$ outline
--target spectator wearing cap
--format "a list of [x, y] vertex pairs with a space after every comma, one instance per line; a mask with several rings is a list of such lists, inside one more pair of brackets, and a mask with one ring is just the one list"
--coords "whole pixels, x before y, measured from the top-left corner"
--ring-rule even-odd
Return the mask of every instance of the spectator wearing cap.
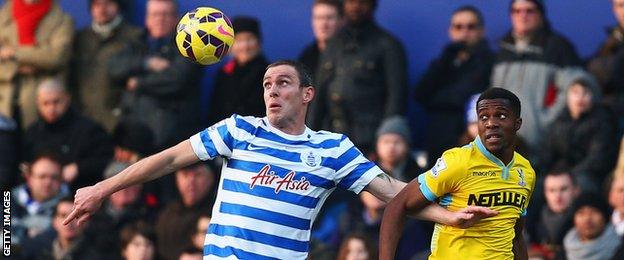
[[376, 153], [377, 157], [375, 161], [385, 172], [398, 179], [404, 182], [408, 182], [417, 177], [421, 170], [416, 163], [411, 153], [411, 134], [407, 120], [403, 117], [399, 116], [394, 116], [385, 120], [378, 129], [376, 133]]
[[63, 163], [62, 180], [67, 183], [74, 192], [79, 187], [91, 185], [102, 179], [102, 173], [113, 154], [113, 147], [110, 137], [103, 127], [78, 113], [71, 105], [71, 98], [64, 84], [59, 79], [45, 79], [37, 88], [37, 108], [41, 118], [28, 128], [24, 135], [23, 144], [23, 160], [31, 160], [39, 153], [50, 151], [56, 151]]
[[118, 53], [111, 58], [108, 63], [108, 72], [113, 84], [124, 89], [121, 103], [122, 119], [143, 122], [153, 131], [156, 149], [162, 149], [170, 146], [186, 138], [200, 129], [199, 104], [200, 81], [202, 77], [202, 68], [179, 54], [174, 42], [175, 28], [178, 18], [178, 9], [177, 2], [173, 0], [147, 0], [146, 5], [145, 26], [147, 31], [138, 42], [130, 42]]
[[596, 100], [598, 95], [590, 86], [589, 82], [580, 79], [572, 82], [563, 98], [566, 102], [565, 108], [550, 126], [545, 143], [542, 147], [544, 164], [544, 171], [549, 172], [556, 164], [564, 164], [570, 167], [570, 171], [578, 181], [583, 191], [598, 191], [608, 174], [615, 166], [617, 154], [616, 124], [612, 113]]
[[443, 152], [456, 146], [458, 140], [465, 129], [464, 111], [465, 105], [471, 96], [484, 90], [489, 86], [490, 75], [495, 56], [489, 46], [485, 37], [485, 24], [481, 12], [473, 6], [462, 6], [455, 10], [452, 14], [448, 31], [450, 42], [444, 48], [441, 53], [429, 66], [424, 74], [415, 87], [414, 98], [424, 107], [429, 119], [427, 126], [425, 147], [428, 153], [429, 165], [433, 165]]
[[116, 125], [112, 135], [114, 146], [114, 160], [120, 162], [132, 164], [154, 152], [154, 135], [151, 129], [145, 124], [139, 121], [123, 120]]
[[574, 47], [568, 39], [553, 30], [547, 18], [542, 0], [511, 0], [509, 11], [512, 28], [499, 42], [498, 47], [499, 51], [493, 68], [491, 86], [503, 88], [511, 91], [518, 96], [523, 106], [522, 115], [523, 125], [518, 134], [525, 140], [528, 150], [528, 159], [535, 165], [541, 164], [540, 151], [550, 126], [565, 106], [565, 95], [567, 88], [573, 80], [580, 78], [590, 78], [589, 74], [582, 69], [580, 60]]
[[216, 177], [213, 169], [204, 163], [200, 162], [186, 167], [179, 170], [175, 173], [177, 187], [180, 195], [180, 199], [169, 203], [158, 216], [156, 224], [157, 244], [158, 253], [160, 257], [166, 260], [171, 259], [178, 259], [184, 249], [188, 248], [193, 246], [192, 235], [196, 233], [197, 229], [197, 221], [203, 212], [207, 212], [211, 210], [214, 202], [214, 186], [216, 182]]
[[600, 194], [592, 193], [587, 193], [582, 195], [576, 200], [574, 208], [574, 226], [566, 235], [563, 242], [566, 256], [568, 260], [594, 260], [611, 259], [620, 244], [620, 240], [614, 228], [609, 222], [611, 210], [605, 199]]
[[233, 114], [247, 115], [261, 117], [265, 115], [265, 109], [262, 97], [263, 90], [258, 83], [263, 81], [264, 71], [268, 63], [262, 52], [262, 38], [260, 24], [257, 19], [251, 17], [241, 16], [233, 18], [232, 22], [235, 32], [235, 40], [231, 50], [232, 59], [219, 69], [215, 78], [214, 89], [211, 99], [208, 120], [209, 126], [224, 118], [228, 118]]
[[131, 42], [139, 41], [142, 34], [142, 30], [127, 23], [122, 17], [120, 0], [89, 0], [89, 9], [92, 20], [91, 25], [79, 31], [76, 36], [73, 48], [73, 55], [70, 65], [70, 79], [75, 89], [73, 94], [76, 98], [76, 102], [79, 106], [82, 113], [101, 124], [111, 133], [121, 114], [120, 103], [122, 87], [113, 85], [109, 77], [108, 68], [109, 60]]

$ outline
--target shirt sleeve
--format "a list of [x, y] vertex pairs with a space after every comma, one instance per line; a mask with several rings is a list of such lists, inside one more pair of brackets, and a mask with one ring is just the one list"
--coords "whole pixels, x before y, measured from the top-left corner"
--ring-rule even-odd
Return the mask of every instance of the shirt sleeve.
[[438, 198], [448, 193], [456, 191], [463, 176], [462, 172], [466, 172], [461, 164], [462, 163], [457, 151], [451, 150], [447, 151], [437, 160], [435, 165], [428, 171], [418, 176], [419, 186], [422, 193], [428, 200], [433, 202]]
[[529, 167], [530, 171], [529, 174], [531, 175], [524, 178], [529, 177], [531, 182], [529, 185], [530, 189], [528, 193], [527, 200], [523, 209], [522, 208], [521, 216], [526, 216], [527, 214], [527, 210], [529, 206], [534, 190], [535, 190], [536, 176], [534, 169], [531, 168], [533, 167]]
[[335, 178], [334, 180], [340, 188], [349, 190], [357, 194], [358, 194], [376, 177], [384, 172], [379, 167], [365, 157], [353, 144], [347, 137], [346, 139], [342, 141], [340, 150], [345, 150], [336, 158], [326, 158], [324, 163], [326, 167], [330, 167], [336, 171]]
[[212, 159], [218, 156], [228, 157], [231, 156], [233, 148], [235, 145], [236, 140], [233, 134], [237, 130], [236, 125], [236, 114], [231, 117], [223, 120], [190, 137], [190, 140], [193, 150], [200, 160], [207, 160]]

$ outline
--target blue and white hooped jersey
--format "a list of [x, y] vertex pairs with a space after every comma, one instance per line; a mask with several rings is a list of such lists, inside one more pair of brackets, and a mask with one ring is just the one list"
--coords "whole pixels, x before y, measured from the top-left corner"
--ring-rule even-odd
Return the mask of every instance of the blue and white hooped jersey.
[[270, 125], [267, 118], [245, 117], [234, 115], [190, 137], [190, 141], [194, 151], [201, 160], [206, 160], [221, 156], [225, 158], [218, 192], [204, 246], [204, 259], [224, 258], [233, 259], [306, 259], [308, 255], [310, 234], [312, 224], [326, 198], [337, 186], [358, 193], [374, 178], [382, 172], [375, 164], [366, 159], [346, 136], [325, 131], [316, 132], [307, 128], [303, 134], [295, 136], [284, 133]]

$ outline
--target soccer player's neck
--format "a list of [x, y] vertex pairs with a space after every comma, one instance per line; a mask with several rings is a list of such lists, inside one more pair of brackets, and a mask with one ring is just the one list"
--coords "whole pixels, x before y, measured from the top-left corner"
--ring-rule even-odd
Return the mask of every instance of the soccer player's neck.
[[499, 159], [506, 165], [507, 165], [512, 161], [514, 153], [514, 151], [513, 147], [509, 148], [504, 148], [500, 150], [495, 152], [493, 151], [491, 151], [492, 154]]

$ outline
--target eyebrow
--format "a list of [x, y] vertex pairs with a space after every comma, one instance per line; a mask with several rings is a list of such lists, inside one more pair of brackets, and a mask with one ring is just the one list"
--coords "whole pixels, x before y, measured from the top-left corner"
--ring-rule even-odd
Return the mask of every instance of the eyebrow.
[[[291, 75], [287, 74], [280, 74], [276, 76], [276, 79], [285, 78], [292, 79], [293, 77]], [[263, 79], [264, 82], [266, 80], [269, 79], [271, 78], [269, 76], [265, 76]]]

